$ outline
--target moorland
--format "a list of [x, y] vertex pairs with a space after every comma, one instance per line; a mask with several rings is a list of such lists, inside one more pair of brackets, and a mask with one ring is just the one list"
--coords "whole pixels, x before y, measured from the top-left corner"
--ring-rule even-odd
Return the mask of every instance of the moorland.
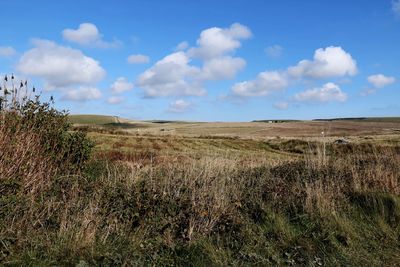
[[137, 121], [110, 116], [86, 115], [71, 115], [55, 110], [51, 103], [41, 103], [38, 98], [17, 104], [10, 102], [1, 109], [0, 138], [0, 264], [6, 266], [245, 266], [303, 265], [308, 266], [394, 266], [400, 263], [400, 118], [380, 118], [341, 120], [295, 121], [221, 122]]

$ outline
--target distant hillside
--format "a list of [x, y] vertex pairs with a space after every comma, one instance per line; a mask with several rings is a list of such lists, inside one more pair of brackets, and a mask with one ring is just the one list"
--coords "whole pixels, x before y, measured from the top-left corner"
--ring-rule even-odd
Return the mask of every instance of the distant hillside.
[[277, 123], [292, 122], [299, 122], [302, 120], [254, 120], [251, 122], [258, 122], [273, 123]]
[[356, 117], [352, 118], [340, 118], [322, 119], [316, 119], [313, 121], [357, 121], [376, 122], [398, 122], [400, 121], [400, 117]]
[[192, 122], [186, 121], [182, 121], [166, 120], [147, 120], [149, 121], [144, 121], [146, 122], [158, 124], [181, 124], [190, 123]]
[[119, 118], [114, 116], [98, 115], [69, 115], [68, 118], [71, 123], [75, 124], [94, 125], [101, 125], [108, 124], [117, 123], [119, 122]]

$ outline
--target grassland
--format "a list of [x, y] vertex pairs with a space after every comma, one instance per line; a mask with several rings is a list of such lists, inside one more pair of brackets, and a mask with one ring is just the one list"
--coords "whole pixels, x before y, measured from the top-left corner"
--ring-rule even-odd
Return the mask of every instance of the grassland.
[[78, 116], [74, 115], [70, 120], [77, 126], [90, 126], [90, 131], [105, 132], [109, 132], [113, 130], [128, 134], [157, 135], [163, 136], [170, 135], [175, 136], [198, 137], [204, 136], [223, 137], [230, 137], [246, 139], [256, 139], [260, 140], [278, 138], [276, 137], [291, 139], [317, 140], [321, 138], [321, 132], [325, 133], [324, 137], [331, 141], [340, 138], [347, 138], [355, 141], [363, 139], [373, 138], [384, 139], [396, 139], [400, 133], [400, 119], [396, 118], [370, 118], [349, 120], [341, 119], [335, 119], [331, 121], [285, 121], [277, 123], [262, 122], [258, 121], [252, 122], [196, 122], [174, 121], [135, 121], [119, 118], [117, 122], [116, 118], [107, 116], [85, 115]]
[[[117, 120], [113, 117], [74, 117], [75, 129], [85, 130], [95, 146], [92, 156], [81, 172], [46, 177], [41, 191], [26, 190], [32, 184], [18, 176], [1, 180], [0, 259], [3, 266], [96, 266], [291, 266], [400, 266], [400, 121], [310, 121], [273, 123], [263, 122], [219, 123]], [[339, 138], [350, 140], [348, 145], [336, 145], [333, 141]]]
[[97, 115], [72, 115], [68, 116], [68, 118], [71, 123], [78, 125], [103, 125], [111, 123], [115, 123], [117, 122], [117, 118], [113, 116]]

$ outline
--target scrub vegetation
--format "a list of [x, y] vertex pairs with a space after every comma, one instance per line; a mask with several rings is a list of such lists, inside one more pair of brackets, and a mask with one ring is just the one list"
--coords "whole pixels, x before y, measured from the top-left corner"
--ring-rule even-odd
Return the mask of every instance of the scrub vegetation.
[[73, 127], [65, 113], [53, 109], [52, 101], [43, 103], [24, 82], [19, 86], [3, 86], [0, 95], [0, 264], [4, 266], [260, 266], [293, 265], [316, 266], [394, 266], [400, 264], [400, 149], [397, 135], [392, 136], [390, 140], [360, 138], [360, 142], [338, 144], [320, 139], [272, 138], [249, 138], [200, 134], [196, 136], [171, 133], [144, 132], [128, 130], [110, 119], [105, 120], [104, 124], [113, 123], [112, 127]]

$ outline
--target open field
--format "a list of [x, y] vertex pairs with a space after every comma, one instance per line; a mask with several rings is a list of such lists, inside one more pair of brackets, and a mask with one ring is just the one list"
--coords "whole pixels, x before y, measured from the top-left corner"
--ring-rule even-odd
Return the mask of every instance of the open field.
[[178, 122], [161, 121], [157, 122], [145, 121], [134, 121], [107, 116], [108, 117], [92, 115], [90, 116], [80, 115], [82, 116], [71, 116], [71, 122], [78, 125], [104, 126], [112, 128], [119, 128], [131, 133], [141, 132], [148, 133], [175, 134], [196, 136], [203, 135], [212, 135], [241, 137], [252, 138], [266, 138], [279, 136], [282, 137], [320, 137], [323, 130], [327, 136], [341, 137], [352, 136], [383, 135], [400, 134], [400, 119], [386, 118], [376, 119], [354, 120], [315, 121], [302, 121], [275, 123], [261, 122]]
[[400, 267], [400, 37], [400, 0], [370, 1], [340, 1], [192, 0], [46, 1], [0, 0], [1, 13], [0, 68], [0, 267], [136, 267], [230, 267], [265, 266]]
[[[112, 129], [124, 132], [130, 134], [135, 134], [144, 135], [148, 134], [166, 136], [164, 135], [200, 137], [209, 136], [235, 137], [247, 139], [256, 139], [260, 140], [278, 138], [293, 138], [309, 140], [318, 140], [321, 136], [321, 132], [324, 132], [327, 139], [331, 141], [342, 137], [352, 140], [358, 140], [372, 138], [385, 139], [385, 135], [388, 139], [396, 139], [400, 134], [400, 119], [396, 118], [369, 118], [361, 120], [346, 120], [322, 121], [300, 121], [276, 123], [260, 122], [180, 122], [159, 121], [157, 122], [145, 121], [133, 121], [125, 119], [119, 119], [118, 123], [114, 117], [108, 117], [104, 120], [103, 116], [97, 118], [94, 114], [87, 119], [94, 119], [90, 122], [73, 115], [71, 121], [78, 126], [86, 125], [92, 127], [91, 130], [95, 130], [96, 126], [101, 129]], [[113, 118], [115, 122], [110, 122]]]
[[[239, 123], [150, 122], [132, 121], [106, 117], [83, 116], [75, 119], [75, 130], [85, 130], [88, 140], [82, 132], [66, 130], [59, 135], [58, 129], [63, 129], [62, 116], [54, 123], [52, 117], [38, 129], [38, 124], [28, 124], [32, 129], [26, 132], [26, 126], [4, 127], [15, 122], [13, 117], [0, 124], [0, 143], [4, 152], [0, 156], [0, 264], [7, 266], [205, 266], [396, 266], [400, 264], [400, 144], [399, 121], [372, 122], [356, 121], [263, 123], [259, 122]], [[334, 140], [344, 137], [350, 144], [334, 144]], [[321, 131], [325, 131], [328, 137], [321, 138]], [[89, 157], [90, 146], [89, 140], [94, 146]]]

